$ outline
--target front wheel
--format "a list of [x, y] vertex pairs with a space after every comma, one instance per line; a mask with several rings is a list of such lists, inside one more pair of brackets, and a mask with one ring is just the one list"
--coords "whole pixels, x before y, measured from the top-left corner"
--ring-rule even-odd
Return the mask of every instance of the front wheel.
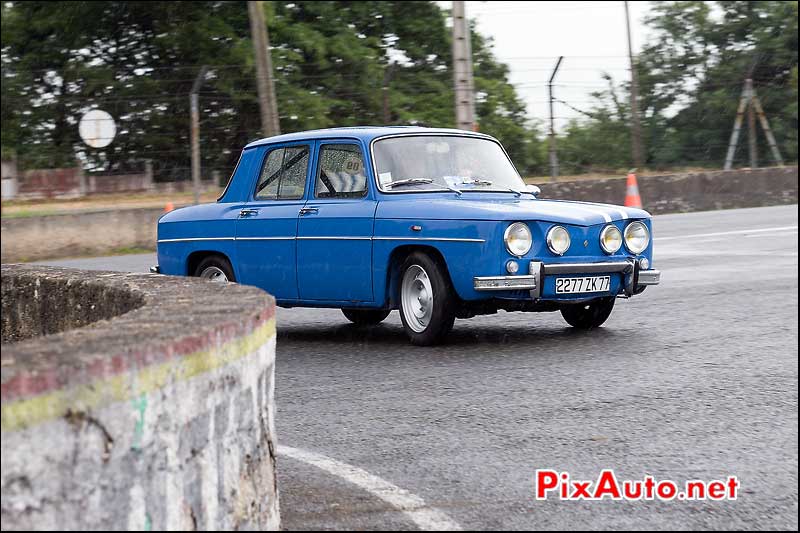
[[357, 325], [376, 325], [382, 322], [389, 314], [390, 310], [357, 309], [347, 309], [343, 308], [341, 311], [347, 319]]
[[442, 342], [453, 328], [455, 317], [456, 297], [444, 267], [424, 253], [416, 252], [408, 256], [401, 269], [400, 292], [400, 315], [405, 330], [412, 344], [423, 346], [433, 345]]
[[588, 302], [577, 304], [568, 304], [561, 308], [561, 314], [568, 324], [578, 329], [589, 329], [601, 326], [609, 317], [613, 309], [615, 301], [615, 297], [608, 297], [606, 298], [599, 298]]
[[226, 258], [218, 255], [211, 255], [202, 260], [195, 269], [194, 276], [197, 277], [220, 283], [235, 282], [235, 278], [231, 264]]

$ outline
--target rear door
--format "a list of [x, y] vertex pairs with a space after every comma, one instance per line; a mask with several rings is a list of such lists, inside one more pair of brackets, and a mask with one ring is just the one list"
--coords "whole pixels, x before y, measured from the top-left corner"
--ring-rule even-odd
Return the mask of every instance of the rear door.
[[297, 249], [297, 270], [300, 299], [348, 302], [373, 302], [372, 279], [372, 236], [376, 204], [369, 191], [364, 152], [360, 143], [354, 140], [331, 140], [318, 143], [315, 170], [307, 202], [301, 211], [298, 224]]
[[259, 174], [248, 201], [240, 211], [236, 224], [236, 243], [240, 282], [262, 288], [280, 300], [297, 299], [298, 294], [296, 270], [297, 250], [296, 244], [298, 213], [305, 203], [304, 196], [310, 168], [309, 162], [313, 143], [293, 143], [268, 147], [265, 151]]

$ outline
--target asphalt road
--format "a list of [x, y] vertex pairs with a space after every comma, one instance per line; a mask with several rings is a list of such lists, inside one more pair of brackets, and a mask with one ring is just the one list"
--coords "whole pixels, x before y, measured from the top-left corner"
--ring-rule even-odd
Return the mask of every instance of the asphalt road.
[[[308, 450], [368, 472], [415, 495], [465, 529], [798, 529], [798, 207], [789, 206], [662, 216], [655, 218], [655, 266], [662, 270], [662, 284], [633, 299], [620, 301], [604, 328], [586, 333], [571, 331], [558, 314], [504, 313], [457, 322], [450, 344], [435, 348], [414, 348], [407, 343], [396, 311], [379, 327], [363, 330], [350, 325], [337, 310], [279, 310], [277, 375], [278, 437], [281, 444]], [[416, 529], [408, 514], [337, 475], [284, 455], [278, 463], [283, 524], [288, 529]], [[573, 479], [595, 479], [602, 468], [614, 468], [618, 478], [642, 479], [646, 475], [677, 481], [739, 477], [742, 489], [738, 501], [588, 502], [535, 501], [533, 497], [533, 471], [543, 468], [569, 472]], [[143, 271], [155, 260], [149, 255], [55, 262], [67, 266]]]

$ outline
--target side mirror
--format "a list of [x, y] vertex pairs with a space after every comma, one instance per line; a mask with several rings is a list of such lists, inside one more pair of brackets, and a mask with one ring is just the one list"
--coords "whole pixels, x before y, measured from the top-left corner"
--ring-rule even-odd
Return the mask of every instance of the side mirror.
[[526, 188], [528, 192], [532, 193], [532, 195], [537, 199], [541, 192], [541, 188], [535, 185], [526, 185]]

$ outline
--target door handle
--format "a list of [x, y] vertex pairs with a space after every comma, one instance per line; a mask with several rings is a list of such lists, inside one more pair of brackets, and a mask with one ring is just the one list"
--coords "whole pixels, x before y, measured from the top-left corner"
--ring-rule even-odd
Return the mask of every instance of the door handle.
[[315, 214], [319, 212], [319, 207], [308, 206], [300, 209], [299, 213], [300, 217], [308, 214]]
[[258, 214], [258, 209], [246, 208], [245, 209], [241, 209], [239, 215], [241, 217], [245, 217]]

